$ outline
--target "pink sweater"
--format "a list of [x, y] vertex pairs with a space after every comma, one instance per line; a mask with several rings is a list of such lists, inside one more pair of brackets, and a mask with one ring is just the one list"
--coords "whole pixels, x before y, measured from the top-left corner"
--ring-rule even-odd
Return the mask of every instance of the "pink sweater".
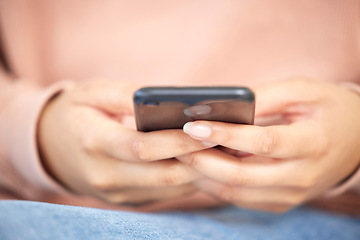
[[[41, 110], [48, 99], [55, 93], [66, 88], [66, 80], [77, 81], [98, 77], [132, 81], [147, 85], [244, 85], [249, 86], [290, 77], [304, 76], [324, 81], [355, 83], [349, 87], [356, 91], [360, 82], [360, 1], [311, 0], [297, 1], [278, 0], [264, 1], [235, 0], [223, 1], [136, 1], [62, 0], [58, 1], [36, 0], [0, 0], [1, 39], [5, 57], [13, 75], [0, 71], [0, 186], [1, 198], [14, 198], [47, 201], [88, 206], [113, 207], [90, 198], [73, 194], [65, 190], [45, 172], [39, 159], [36, 140], [36, 127]], [[341, 186], [332, 190], [331, 195], [338, 195], [348, 190], [360, 188], [360, 171]], [[352, 198], [342, 198], [344, 208], [360, 212], [360, 198], [355, 194], [346, 194]], [[147, 209], [159, 209], [156, 204]], [[320, 200], [325, 204], [330, 200]]]

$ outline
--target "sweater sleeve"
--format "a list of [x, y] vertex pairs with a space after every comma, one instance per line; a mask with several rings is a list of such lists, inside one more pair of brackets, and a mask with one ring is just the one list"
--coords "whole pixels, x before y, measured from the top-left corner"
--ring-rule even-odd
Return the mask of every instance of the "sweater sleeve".
[[[330, 197], [338, 195], [348, 190], [353, 190], [359, 194], [360, 196], [360, 166], [358, 166], [358, 167], [352, 175], [341, 184], [338, 186], [330, 190], [326, 195]], [[360, 95], [360, 85], [356, 83], [350, 82], [344, 82], [339, 85], [346, 89], [350, 90]]]
[[51, 97], [63, 90], [72, 86], [71, 82], [58, 82], [46, 88], [39, 87], [24, 79], [18, 79], [14, 81], [0, 77], [0, 176], [0, 189], [4, 192], [10, 192], [18, 198], [35, 200], [42, 198], [39, 196], [47, 192], [60, 192], [65, 191], [61, 186], [48, 175], [42, 166], [38, 152], [36, 137], [36, 130], [39, 117], [44, 106]]

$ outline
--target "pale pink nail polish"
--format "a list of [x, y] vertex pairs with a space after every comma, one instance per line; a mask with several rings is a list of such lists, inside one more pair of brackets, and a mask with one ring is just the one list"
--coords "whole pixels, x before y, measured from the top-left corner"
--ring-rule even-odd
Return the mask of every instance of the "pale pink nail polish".
[[210, 127], [204, 124], [202, 124], [191, 122], [189, 122], [185, 124], [183, 128], [184, 132], [193, 137], [197, 139], [204, 139], [208, 138], [211, 134], [211, 132], [212, 132]]

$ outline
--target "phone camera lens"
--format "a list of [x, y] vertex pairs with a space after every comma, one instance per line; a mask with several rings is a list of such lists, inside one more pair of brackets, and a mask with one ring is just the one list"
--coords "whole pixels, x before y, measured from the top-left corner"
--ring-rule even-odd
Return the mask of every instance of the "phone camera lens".
[[159, 102], [155, 101], [146, 101], [145, 100], [144, 105], [152, 106], [156, 106], [159, 105]]

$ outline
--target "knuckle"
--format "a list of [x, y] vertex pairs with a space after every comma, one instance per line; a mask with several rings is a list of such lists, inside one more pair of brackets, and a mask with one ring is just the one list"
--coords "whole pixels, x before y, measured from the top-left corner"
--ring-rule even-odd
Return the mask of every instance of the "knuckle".
[[137, 159], [141, 161], [148, 161], [152, 160], [152, 152], [149, 146], [147, 145], [143, 136], [139, 137], [137, 137], [132, 143], [131, 149], [133, 154], [135, 157]]
[[220, 135], [219, 133], [219, 137], [221, 137], [220, 141], [218, 142], [222, 142], [225, 143], [230, 142], [233, 138], [233, 133], [230, 128], [226, 127], [223, 127], [221, 133]]
[[220, 199], [224, 201], [233, 203], [237, 201], [238, 198], [235, 193], [230, 186], [224, 186], [219, 190], [218, 194], [217, 194]]
[[100, 174], [100, 173], [96, 171], [94, 172], [88, 173], [86, 177], [88, 185], [91, 187], [89, 188], [96, 190], [94, 191], [103, 192], [109, 190], [113, 188], [113, 186], [106, 175], [107, 174]]
[[168, 168], [166, 172], [165, 172], [159, 177], [158, 181], [158, 185], [161, 186], [177, 186], [182, 185], [187, 182], [186, 179], [186, 177], [182, 170], [178, 167], [180, 166], [172, 166]]
[[96, 138], [95, 138], [90, 135], [86, 135], [88, 136], [85, 136], [81, 139], [82, 145], [83, 150], [87, 153], [91, 153], [90, 154], [97, 152], [99, 149], [99, 147]]
[[279, 145], [279, 140], [278, 136], [274, 133], [274, 131], [267, 129], [259, 136], [258, 144], [256, 146], [256, 151], [260, 153], [260, 154], [269, 155], [270, 155], [275, 152]]
[[229, 172], [228, 176], [226, 178], [225, 182], [231, 186], [250, 186], [252, 183], [249, 176], [248, 175], [244, 170], [240, 169], [234, 169], [233, 171]]
[[178, 152], [184, 153], [188, 153], [190, 151], [188, 150], [194, 149], [194, 143], [191, 141], [187, 141], [187, 139], [183, 139], [176, 144], [176, 149], [177, 147]]
[[196, 168], [197, 167], [199, 163], [198, 158], [198, 154], [195, 152], [194, 152], [187, 154], [187, 156], [186, 163], [190, 166], [194, 168]]

